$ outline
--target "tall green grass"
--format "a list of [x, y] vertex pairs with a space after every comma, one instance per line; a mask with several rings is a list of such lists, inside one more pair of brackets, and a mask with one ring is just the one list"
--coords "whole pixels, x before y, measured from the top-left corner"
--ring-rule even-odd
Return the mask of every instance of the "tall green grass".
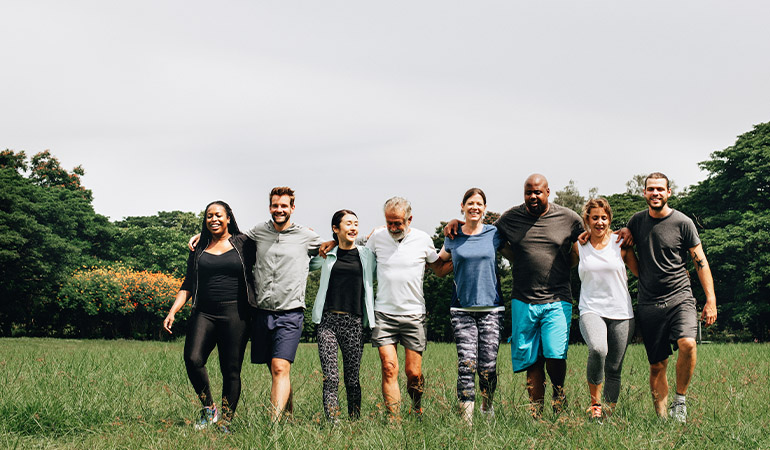
[[[540, 422], [528, 417], [524, 375], [511, 373], [509, 345], [501, 346], [495, 419], [488, 421], [477, 414], [474, 427], [466, 427], [456, 414], [456, 352], [453, 344], [430, 344], [424, 358], [426, 389], [422, 421], [405, 414], [400, 422], [389, 422], [382, 407], [378, 355], [369, 345], [365, 350], [361, 376], [364, 393], [361, 419], [352, 423], [345, 418], [335, 427], [324, 423], [321, 402], [321, 372], [315, 345], [301, 344], [292, 375], [295, 397], [294, 419], [273, 426], [268, 419], [270, 378], [266, 367], [244, 364], [243, 392], [231, 435], [222, 435], [213, 430], [197, 432], [191, 428], [200, 406], [187, 379], [182, 359], [183, 342], [89, 341], [85, 340], [26, 339], [0, 339], [0, 447], [5, 448], [171, 449], [180, 448], [608, 448], [770, 448], [770, 347], [766, 344], [714, 344], [699, 346], [697, 369], [688, 396], [689, 423], [683, 426], [659, 420], [653, 415], [647, 379], [648, 369], [643, 347], [631, 345], [625, 362], [620, 405], [613, 417], [600, 426], [585, 420], [588, 397], [585, 382], [586, 347], [578, 345], [570, 347], [566, 387], [570, 403], [567, 413], [555, 418], [548, 409]], [[218, 397], [221, 383], [215, 351], [208, 364], [215, 393]], [[340, 391], [342, 406], [345, 411], [344, 388]], [[668, 376], [673, 381], [673, 363]]]

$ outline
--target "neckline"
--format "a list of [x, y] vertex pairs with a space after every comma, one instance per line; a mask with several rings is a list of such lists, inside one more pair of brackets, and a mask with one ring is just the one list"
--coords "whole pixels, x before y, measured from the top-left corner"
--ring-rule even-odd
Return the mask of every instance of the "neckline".
[[202, 252], [213, 256], [221, 256], [226, 254], [235, 249], [236, 248], [232, 247], [230, 249], [222, 253], [217, 254], [215, 253], [207, 252], [209, 251], [205, 250]]

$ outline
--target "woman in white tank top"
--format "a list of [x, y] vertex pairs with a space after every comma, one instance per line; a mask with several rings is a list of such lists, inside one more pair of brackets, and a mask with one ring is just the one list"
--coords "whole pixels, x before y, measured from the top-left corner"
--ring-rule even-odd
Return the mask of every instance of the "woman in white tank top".
[[[579, 260], [578, 270], [581, 281], [581, 287], [579, 305], [581, 333], [589, 348], [587, 375], [591, 405], [588, 410], [591, 419], [601, 422], [603, 414], [609, 414], [616, 404], [620, 389], [620, 378], [625, 351], [633, 335], [634, 325], [631, 298], [628, 292], [626, 266], [638, 277], [637, 259], [632, 248], [623, 248], [611, 234], [612, 211], [606, 199], [599, 198], [589, 200], [584, 207], [582, 214], [584, 225], [589, 234], [589, 241], [583, 245], [574, 243], [573, 258]], [[600, 397], [604, 383], [603, 397], [606, 403], [603, 411]]]

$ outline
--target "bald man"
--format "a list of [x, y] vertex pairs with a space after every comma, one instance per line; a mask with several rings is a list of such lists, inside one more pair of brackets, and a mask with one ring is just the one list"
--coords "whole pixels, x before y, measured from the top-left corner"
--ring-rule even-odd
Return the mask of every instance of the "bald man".
[[[541, 418], [545, 392], [545, 374], [547, 370], [553, 389], [552, 404], [555, 415], [559, 413], [567, 406], [563, 388], [566, 372], [566, 360], [572, 309], [572, 299], [570, 283], [571, 247], [583, 230], [582, 221], [573, 210], [548, 202], [550, 191], [547, 180], [542, 174], [531, 174], [524, 183], [524, 203], [507, 210], [495, 223], [506, 245], [502, 253], [511, 263], [513, 282], [511, 307], [512, 319], [512, 361], [514, 372], [527, 371], [527, 385], [533, 418]], [[453, 236], [458, 222], [452, 220], [445, 230], [446, 236]]]

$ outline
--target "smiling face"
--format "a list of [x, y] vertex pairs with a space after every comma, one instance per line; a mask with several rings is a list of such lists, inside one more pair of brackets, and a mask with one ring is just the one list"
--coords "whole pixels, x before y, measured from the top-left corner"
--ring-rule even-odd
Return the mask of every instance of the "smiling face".
[[205, 218], [206, 227], [213, 236], [220, 236], [227, 232], [230, 219], [224, 207], [218, 204], [212, 204], [206, 209]]
[[350, 245], [354, 244], [355, 240], [358, 235], [358, 228], [359, 224], [358, 219], [354, 214], [345, 214], [340, 221], [339, 226], [332, 226], [332, 230], [335, 234], [339, 243], [342, 245], [346, 244]]
[[483, 219], [486, 208], [485, 202], [483, 198], [480, 194], [474, 194], [467, 199], [461, 206], [464, 216], [466, 221], [479, 221]]
[[272, 195], [269, 209], [273, 222], [277, 225], [281, 225], [289, 223], [291, 215], [295, 208], [289, 195]]
[[670, 197], [671, 193], [666, 179], [658, 178], [648, 178], [646, 184], [644, 194], [645, 199], [650, 209], [654, 211], [659, 212], [665, 208], [669, 197]]
[[412, 217], [405, 217], [405, 212], [397, 209], [392, 209], [385, 212], [386, 224], [389, 234], [396, 240], [400, 240], [404, 238], [408, 232]]
[[532, 215], [538, 217], [543, 215], [548, 209], [548, 200], [550, 192], [547, 181], [544, 177], [538, 176], [530, 176], [525, 184], [524, 195], [524, 199], [527, 210]]
[[590, 209], [586, 219], [587, 225], [592, 236], [602, 238], [611, 232], [610, 225], [610, 217], [605, 208], [595, 207]]

